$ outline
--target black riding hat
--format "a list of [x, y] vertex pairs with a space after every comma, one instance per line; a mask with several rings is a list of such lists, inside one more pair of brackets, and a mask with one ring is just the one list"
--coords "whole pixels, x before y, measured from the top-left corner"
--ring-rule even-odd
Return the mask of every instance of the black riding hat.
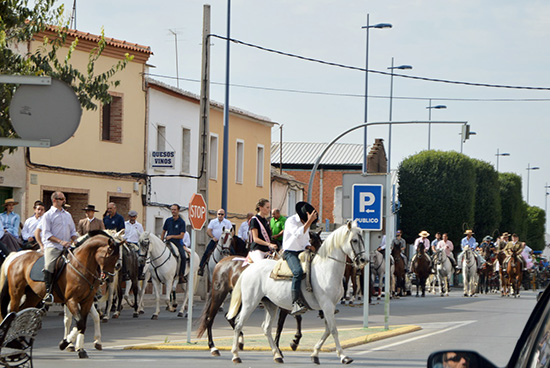
[[[296, 203], [295, 209], [296, 211], [302, 221], [307, 222], [308, 218], [308, 213], [312, 213], [315, 209], [312, 205], [307, 202], [303, 201]], [[313, 224], [315, 224], [316, 223], [318, 219], [314, 219]]]

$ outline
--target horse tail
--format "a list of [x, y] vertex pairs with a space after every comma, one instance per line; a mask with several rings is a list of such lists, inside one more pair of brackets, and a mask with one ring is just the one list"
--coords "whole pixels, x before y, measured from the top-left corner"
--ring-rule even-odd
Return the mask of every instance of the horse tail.
[[199, 325], [197, 331], [197, 338], [201, 338], [206, 330], [207, 328], [207, 323], [209, 319], [209, 312], [212, 302], [212, 297], [211, 293], [208, 293], [207, 299], [205, 304], [201, 315], [199, 321]]
[[0, 269], [0, 309], [1, 317], [3, 318], [7, 316], [9, 303], [10, 302], [9, 289], [7, 274], [7, 268], [11, 262], [7, 262], [16, 256], [17, 252], [12, 252], [4, 261]]
[[241, 287], [242, 277], [239, 277], [238, 281], [234, 287], [232, 292], [231, 301], [228, 313], [227, 312], [226, 318], [229, 320], [233, 319], [238, 314], [240, 307], [242, 303], [242, 294]]

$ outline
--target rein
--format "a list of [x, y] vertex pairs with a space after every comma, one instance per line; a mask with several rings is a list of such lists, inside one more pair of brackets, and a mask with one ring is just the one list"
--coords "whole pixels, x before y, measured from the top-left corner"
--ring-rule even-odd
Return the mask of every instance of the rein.
[[[79, 270], [75, 267], [67, 257], [63, 256], [67, 265], [69, 265], [77, 274], [78, 275], [87, 282], [90, 287], [90, 290], [93, 290], [95, 281], [102, 282], [104, 278], [100, 276], [98, 277], [95, 272], [93, 273], [87, 269], [87, 267], [82, 264], [76, 257], [72, 251], [72, 250], [68, 249], [66, 253], [70, 254], [76, 263], [86, 271], [94, 280], [94, 282], [90, 282], [86, 276]], [[114, 276], [114, 274], [107, 273], [111, 276]]]

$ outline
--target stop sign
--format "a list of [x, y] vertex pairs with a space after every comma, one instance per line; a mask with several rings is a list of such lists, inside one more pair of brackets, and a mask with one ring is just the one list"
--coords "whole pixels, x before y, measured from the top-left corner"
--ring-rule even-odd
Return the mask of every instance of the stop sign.
[[191, 198], [189, 205], [189, 219], [194, 230], [201, 230], [205, 223], [207, 219], [207, 208], [204, 199], [201, 194], [195, 194]]

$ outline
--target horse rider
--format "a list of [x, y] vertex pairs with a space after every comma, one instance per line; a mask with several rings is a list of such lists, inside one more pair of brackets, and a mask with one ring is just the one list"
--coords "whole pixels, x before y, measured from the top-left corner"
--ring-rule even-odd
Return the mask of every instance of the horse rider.
[[242, 241], [247, 242], [249, 239], [249, 227], [251, 218], [255, 215], [251, 212], [249, 212], [248, 211], [245, 222], [244, 220], [239, 227], [238, 232], [238, 236]]
[[383, 235], [379, 247], [377, 249], [378, 253], [379, 251], [385, 258], [386, 241], [386, 235]]
[[402, 233], [401, 229], [396, 231], [396, 236], [392, 241], [392, 249], [395, 247], [399, 247], [400, 251], [401, 250], [400, 254], [404, 262], [404, 267], [406, 271], [407, 269], [407, 258], [403, 251], [406, 247], [406, 242], [402, 237]]
[[448, 235], [449, 234], [445, 233], [442, 235], [442, 239], [438, 242], [436, 247], [436, 251], [440, 249], [444, 250], [452, 265], [453, 269], [456, 267], [456, 261], [453, 254], [454, 246], [452, 242], [448, 239]]
[[477, 242], [473, 235], [474, 234], [472, 230], [466, 230], [464, 234], [467, 235], [461, 240], [461, 244], [462, 252], [458, 255], [457, 264], [457, 273], [462, 269], [462, 265], [464, 254], [466, 247], [470, 247], [478, 262], [478, 268], [481, 268], [486, 262], [484, 258], [478, 253], [475, 250], [477, 246]]
[[21, 232], [21, 237], [23, 241], [22, 249], [29, 249], [34, 250], [41, 249], [36, 239], [35, 234], [36, 229], [42, 217], [45, 212], [45, 207], [43, 202], [39, 200], [35, 201], [33, 206], [34, 212], [33, 216], [29, 217], [25, 222], [23, 228]]
[[313, 206], [306, 202], [298, 202], [295, 207], [297, 213], [287, 218], [283, 238], [283, 258], [287, 263], [293, 274], [291, 289], [293, 305], [291, 315], [296, 315], [304, 313], [307, 311], [303, 298], [301, 290], [301, 281], [303, 273], [299, 258], [299, 254], [307, 249], [315, 251], [314, 247], [310, 245], [310, 239], [309, 230], [312, 224], [316, 223], [318, 216], [317, 212]]
[[432, 261], [430, 257], [429, 257], [427, 253], [430, 247], [430, 242], [428, 239], [429, 235], [430, 235], [427, 231], [423, 230], [418, 235], [420, 236], [415, 240], [414, 245], [415, 253], [412, 258], [410, 263], [411, 265], [411, 272], [415, 272], [414, 267], [414, 262], [416, 258], [419, 245], [420, 246], [424, 246], [425, 251], [424, 255], [428, 261], [431, 269], [432, 265]]
[[435, 255], [437, 246], [439, 242], [440, 242], [442, 237], [440, 232], [438, 232], [435, 234], [435, 238], [431, 243], [430, 252], [431, 250], [431, 256]]
[[256, 210], [257, 214], [252, 217], [250, 221], [250, 228], [251, 240], [249, 256], [253, 262], [258, 262], [263, 260], [272, 252], [276, 252], [278, 249], [278, 245], [272, 239], [272, 232], [267, 219], [270, 213], [270, 201], [262, 197], [256, 205]]
[[77, 225], [77, 232], [82, 236], [87, 234], [93, 230], [105, 230], [104, 222], [95, 217], [95, 213], [100, 211], [95, 210], [95, 205], [88, 204], [82, 211], [85, 211], [86, 217], [80, 220]]
[[[134, 210], [131, 210], [128, 212], [129, 220], [125, 221], [125, 227], [124, 238], [129, 249], [137, 253], [139, 252], [139, 246], [138, 244], [140, 235], [144, 232], [143, 226], [137, 221], [137, 217], [138, 213]], [[138, 278], [144, 279], [143, 270], [145, 265], [140, 263], [138, 271]], [[121, 273], [125, 278], [130, 276], [126, 274], [128, 271], [123, 261], [122, 266]]]
[[522, 253], [525, 243], [519, 241], [519, 237], [515, 232], [512, 236], [512, 241], [508, 243], [504, 249], [506, 256], [507, 256], [504, 262], [503, 271], [506, 271], [508, 262], [513, 252], [515, 251], [516, 255], [522, 266], [522, 271], [526, 271], [526, 263], [521, 253]]
[[208, 225], [207, 230], [207, 234], [211, 239], [207, 246], [203, 255], [200, 262], [198, 273], [199, 276], [203, 276], [204, 272], [204, 268], [211, 254], [214, 250], [218, 241], [221, 236], [223, 229], [228, 229], [232, 227], [231, 222], [225, 218], [225, 210], [221, 208], [217, 212], [217, 218], [211, 220]]
[[185, 223], [179, 214], [180, 210], [180, 206], [174, 203], [170, 207], [171, 214], [172, 216], [166, 219], [162, 229], [161, 238], [164, 242], [170, 242], [176, 246], [180, 255], [179, 280], [180, 283], [186, 282], [185, 276], [186, 258], [186, 253], [184, 249], [182, 240], [185, 234]]
[[57, 259], [61, 256], [64, 250], [70, 247], [71, 243], [75, 241], [78, 237], [72, 216], [62, 207], [66, 199], [64, 193], [57, 191], [51, 195], [52, 206], [43, 216], [40, 224], [42, 239], [44, 246], [44, 278], [46, 290], [46, 294], [43, 300], [45, 305], [52, 305], [54, 300], [52, 293], [53, 275]]
[[496, 251], [497, 253], [501, 251], [505, 248], [509, 241], [510, 234], [508, 232], [504, 232], [501, 236], [497, 241], [495, 245], [496, 247]]

